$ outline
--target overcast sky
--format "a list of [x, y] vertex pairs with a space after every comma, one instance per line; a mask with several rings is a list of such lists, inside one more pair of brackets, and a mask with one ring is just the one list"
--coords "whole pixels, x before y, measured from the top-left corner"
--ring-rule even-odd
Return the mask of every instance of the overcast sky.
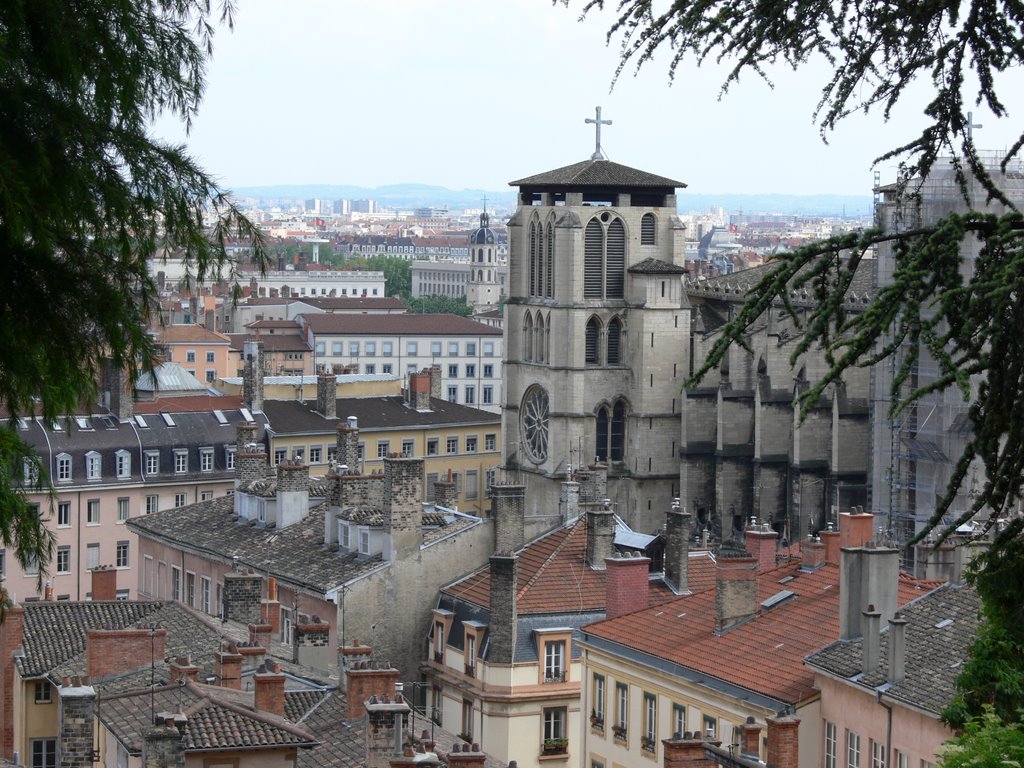
[[[593, 151], [594, 127], [583, 124], [598, 104], [613, 124], [602, 129], [602, 146], [612, 160], [678, 179], [696, 193], [871, 194], [873, 159], [883, 151], [916, 136], [924, 90], [887, 124], [879, 115], [852, 117], [823, 144], [811, 115], [828, 72], [820, 67], [774, 73], [775, 89], [750, 76], [718, 100], [724, 69], [683, 65], [671, 86], [664, 63], [649, 65], [635, 77], [630, 69], [609, 93], [617, 61], [617, 47], [604, 44], [609, 12], [578, 20], [580, 0], [570, 8], [544, 0], [239, 0], [235, 31], [218, 34], [203, 105], [187, 141], [193, 153], [229, 188], [254, 185], [321, 183], [371, 186], [412, 182], [462, 188], [505, 189], [509, 181], [588, 158]], [[1012, 143], [1012, 124], [998, 125], [990, 115], [979, 115], [978, 146], [1000, 150]], [[1024, 114], [1024, 76], [1002, 89], [1012, 116]], [[159, 136], [181, 140], [183, 132], [163, 119], [156, 126]], [[880, 166], [883, 182], [894, 178], [895, 165]]]

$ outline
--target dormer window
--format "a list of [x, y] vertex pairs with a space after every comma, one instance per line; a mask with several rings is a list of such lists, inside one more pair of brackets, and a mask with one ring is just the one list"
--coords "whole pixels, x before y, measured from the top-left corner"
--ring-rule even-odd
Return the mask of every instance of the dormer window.
[[71, 456], [65, 453], [59, 453], [56, 458], [56, 477], [59, 482], [68, 482], [72, 480], [72, 461]]
[[351, 527], [347, 522], [339, 520], [338, 523], [338, 539], [340, 547], [349, 551], [352, 549], [351, 534]]
[[92, 451], [88, 451], [85, 456], [86, 479], [91, 480], [99, 480], [101, 477], [101, 456], [98, 452]]
[[365, 527], [361, 527], [358, 532], [359, 540], [359, 553], [365, 555], [370, 555], [370, 535], [369, 528]]
[[564, 640], [544, 642], [544, 682], [549, 683], [557, 683], [564, 682], [566, 678], [565, 658], [566, 644]]
[[131, 454], [125, 450], [119, 450], [115, 453], [116, 471], [117, 479], [128, 479], [131, 475]]

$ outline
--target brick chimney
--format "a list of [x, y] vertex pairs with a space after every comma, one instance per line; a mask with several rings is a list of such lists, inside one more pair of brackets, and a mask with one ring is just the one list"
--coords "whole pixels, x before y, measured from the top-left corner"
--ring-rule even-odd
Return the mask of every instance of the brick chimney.
[[583, 471], [577, 473], [577, 479], [580, 485], [580, 503], [593, 503], [602, 502], [607, 496], [607, 466], [603, 464], [593, 464]]
[[761, 524], [752, 519], [750, 524], [745, 532], [745, 547], [758, 562], [758, 569], [763, 572], [776, 568], [776, 555], [778, 543], [778, 534], [766, 523]]
[[268, 660], [257, 670], [254, 676], [255, 685], [254, 704], [256, 710], [271, 713], [284, 718], [285, 712], [285, 677], [280, 671], [280, 666], [276, 662]]
[[[0, 755], [12, 761], [14, 748], [14, 667], [14, 662], [0, 664], [0, 740]], [[0, 625], [0, 659], [10, 660], [15, 651], [23, 647], [24, 629], [24, 609], [17, 605], [12, 605], [4, 611], [4, 618]], [[9, 595], [0, 588], [0, 603], [6, 603]]]
[[860, 637], [863, 633], [863, 612], [872, 604], [878, 612], [882, 621], [889, 621], [896, 613], [900, 549], [879, 546], [869, 541], [866, 545], [841, 549], [840, 564], [840, 639], [845, 640]]
[[605, 562], [607, 572], [606, 577], [606, 618], [611, 619], [629, 613], [648, 608], [649, 570], [650, 559], [639, 554], [633, 555], [626, 553], [607, 558]]
[[819, 531], [819, 537], [825, 546], [825, 562], [838, 565], [840, 560], [840, 532], [831, 528], [831, 522], [828, 528]]
[[423, 372], [409, 374], [408, 385], [408, 399], [409, 405], [418, 411], [429, 411], [431, 408], [430, 396], [431, 386], [431, 381], [429, 373]]
[[445, 479], [439, 479], [434, 482], [434, 502], [436, 506], [443, 507], [447, 509], [455, 509], [457, 505], [456, 485], [453, 478], [453, 474], [450, 468]]
[[281, 620], [280, 603], [278, 599], [277, 579], [273, 576], [269, 576], [267, 582], [267, 597], [261, 600], [261, 623], [271, 626], [271, 634], [275, 635], [281, 632]]
[[86, 768], [93, 765], [92, 752], [96, 742], [94, 728], [96, 708], [96, 692], [92, 686], [84, 684], [80, 678], [75, 677], [58, 688], [59, 707], [58, 714], [58, 737], [60, 761], [60, 768]]
[[448, 768], [484, 768], [485, 762], [485, 756], [478, 743], [473, 743], [472, 745], [463, 743], [461, 747], [461, 751], [458, 751], [459, 745], [457, 744], [453, 745], [453, 749], [448, 755]]
[[302, 520], [309, 515], [309, 467], [301, 459], [297, 458], [280, 462], [277, 466], [276, 511], [276, 524], [279, 529], [285, 528]]
[[517, 635], [517, 576], [518, 558], [513, 552], [494, 552], [490, 559], [490, 615], [488, 633], [488, 662], [492, 664], [513, 664]]
[[662, 740], [663, 750], [663, 768], [717, 768], [717, 763], [707, 756], [705, 749], [708, 745], [719, 746], [721, 741], [706, 741], [701, 735], [688, 732], [676, 738]]
[[145, 732], [142, 755], [142, 768], [185, 768], [186, 756], [183, 736], [184, 732], [184, 727], [179, 728], [172, 717], [159, 717], [161, 721]]
[[365, 703], [373, 696], [380, 697], [384, 696], [393, 697], [396, 691], [400, 675], [399, 671], [388, 662], [372, 661], [357, 661], [346, 672], [347, 720], [352, 721], [361, 719], [365, 714]]
[[800, 719], [792, 715], [780, 715], [767, 718], [767, 768], [794, 768], [799, 765], [799, 729]]
[[240, 422], [236, 424], [236, 444], [235, 442], [236, 451], [240, 453], [244, 451], [248, 445], [256, 442], [257, 425], [253, 422]]
[[258, 340], [245, 340], [243, 347], [244, 370], [243, 375], [243, 403], [253, 412], [262, 412], [264, 391], [263, 356], [263, 342]]
[[719, 553], [716, 568], [716, 631], [722, 632], [755, 616], [757, 607], [756, 590], [756, 574], [758, 566], [758, 560], [742, 550], [728, 551], [724, 549]]
[[594, 570], [604, 570], [606, 560], [615, 556], [614, 542], [615, 528], [615, 519], [614, 514], [608, 507], [589, 507], [586, 513], [587, 540], [586, 563]]
[[107, 565], [101, 565], [91, 570], [91, 598], [93, 602], [106, 601], [115, 601], [117, 597], [117, 570], [113, 566]]
[[560, 484], [559, 507], [560, 517], [563, 522], [568, 522], [573, 520], [579, 516], [580, 511], [579, 506], [580, 490], [579, 483], [572, 481], [565, 481]]
[[241, 677], [243, 657], [232, 644], [224, 643], [222, 648], [215, 656], [215, 674], [221, 687], [237, 690], [241, 690]]
[[317, 412], [326, 418], [331, 419], [337, 418], [336, 414], [337, 396], [337, 378], [335, 374], [326, 372], [317, 374]]
[[261, 621], [262, 577], [258, 574], [250, 572], [231, 572], [224, 575], [223, 603], [220, 607], [223, 611], [223, 619], [231, 621], [235, 621], [245, 624], [255, 623]]
[[850, 513], [840, 513], [839, 518], [840, 548], [859, 547], [873, 540], [874, 536], [873, 527], [874, 516], [870, 513], [852, 512]]
[[383, 506], [384, 528], [384, 559], [390, 561], [403, 559], [417, 552], [422, 542], [422, 507], [424, 475], [424, 461], [420, 458], [401, 458], [396, 455], [384, 459], [384, 501]]
[[162, 628], [153, 630], [145, 629], [85, 629], [86, 639], [87, 673], [90, 679], [101, 678], [111, 674], [130, 670], [150, 665], [151, 659], [163, 659], [165, 655], [165, 645], [167, 630]]
[[492, 515], [494, 519], [495, 543], [495, 551], [508, 553], [517, 551], [524, 545], [525, 487], [518, 483], [493, 483], [491, 487], [492, 507]]
[[666, 545], [664, 555], [664, 568], [665, 580], [677, 594], [685, 594], [689, 592], [688, 582], [689, 544], [692, 528], [692, 515], [684, 510], [676, 499], [666, 517]]
[[359, 432], [357, 416], [349, 416], [344, 424], [339, 426], [337, 430], [336, 449], [336, 461], [339, 466], [345, 465], [349, 474], [358, 475], [362, 473], [362, 463], [359, 457]]
[[826, 560], [826, 545], [819, 537], [809, 534], [807, 538], [802, 540], [801, 544], [802, 566], [803, 570], [815, 570], [822, 566]]
[[346, 690], [347, 684], [347, 670], [353, 668], [361, 661], [369, 661], [372, 654], [372, 647], [362, 645], [357, 638], [351, 646], [341, 646], [338, 650], [338, 665], [341, 672], [339, 683], [342, 690]]
[[442, 399], [442, 370], [440, 365], [434, 365], [426, 369], [430, 378], [430, 394], [431, 398]]
[[107, 359], [104, 364], [103, 375], [103, 393], [106, 397], [108, 410], [112, 416], [122, 422], [130, 420], [133, 415], [133, 393], [131, 383], [123, 367], [116, 365], [112, 359]]
[[238, 490], [240, 486], [253, 480], [262, 479], [265, 475], [265, 469], [268, 465], [266, 453], [262, 444], [251, 442], [242, 447], [237, 449], [235, 456], [235, 477], [234, 482], [235, 490], [233, 512], [240, 517], [244, 517], [245, 509], [243, 503], [242, 495]]
[[188, 655], [179, 656], [170, 664], [169, 675], [171, 685], [179, 685], [181, 680], [189, 680], [193, 682], [197, 680], [199, 669], [196, 665], [192, 663]]
[[761, 727], [755, 720], [753, 716], [748, 716], [742, 727], [741, 746], [741, 755], [759, 759], [760, 755], [761, 737], [760, 739]]

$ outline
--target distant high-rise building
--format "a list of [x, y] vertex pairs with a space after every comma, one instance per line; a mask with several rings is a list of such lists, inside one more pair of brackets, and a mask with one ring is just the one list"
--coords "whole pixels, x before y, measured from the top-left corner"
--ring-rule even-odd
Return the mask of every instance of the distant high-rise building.
[[379, 210], [376, 201], [366, 199], [350, 200], [351, 212], [354, 213], [375, 213]]

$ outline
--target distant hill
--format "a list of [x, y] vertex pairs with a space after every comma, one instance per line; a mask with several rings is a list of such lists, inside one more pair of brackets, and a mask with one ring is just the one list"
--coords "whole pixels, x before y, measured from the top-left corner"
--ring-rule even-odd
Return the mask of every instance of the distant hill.
[[[278, 185], [243, 187], [232, 190], [236, 195], [264, 200], [345, 199], [372, 199], [387, 207], [403, 208], [429, 206], [448, 207], [453, 210], [479, 208], [485, 195], [489, 206], [511, 208], [515, 203], [515, 193], [509, 189], [501, 191], [473, 189], [455, 190], [433, 185], [406, 183], [371, 188], [349, 185]], [[684, 213], [698, 213], [721, 207], [727, 212], [786, 214], [810, 216], [839, 216], [845, 214], [852, 218], [869, 214], [873, 200], [870, 195], [840, 195], [730, 194], [696, 194], [683, 192], [678, 195], [678, 209]]]

